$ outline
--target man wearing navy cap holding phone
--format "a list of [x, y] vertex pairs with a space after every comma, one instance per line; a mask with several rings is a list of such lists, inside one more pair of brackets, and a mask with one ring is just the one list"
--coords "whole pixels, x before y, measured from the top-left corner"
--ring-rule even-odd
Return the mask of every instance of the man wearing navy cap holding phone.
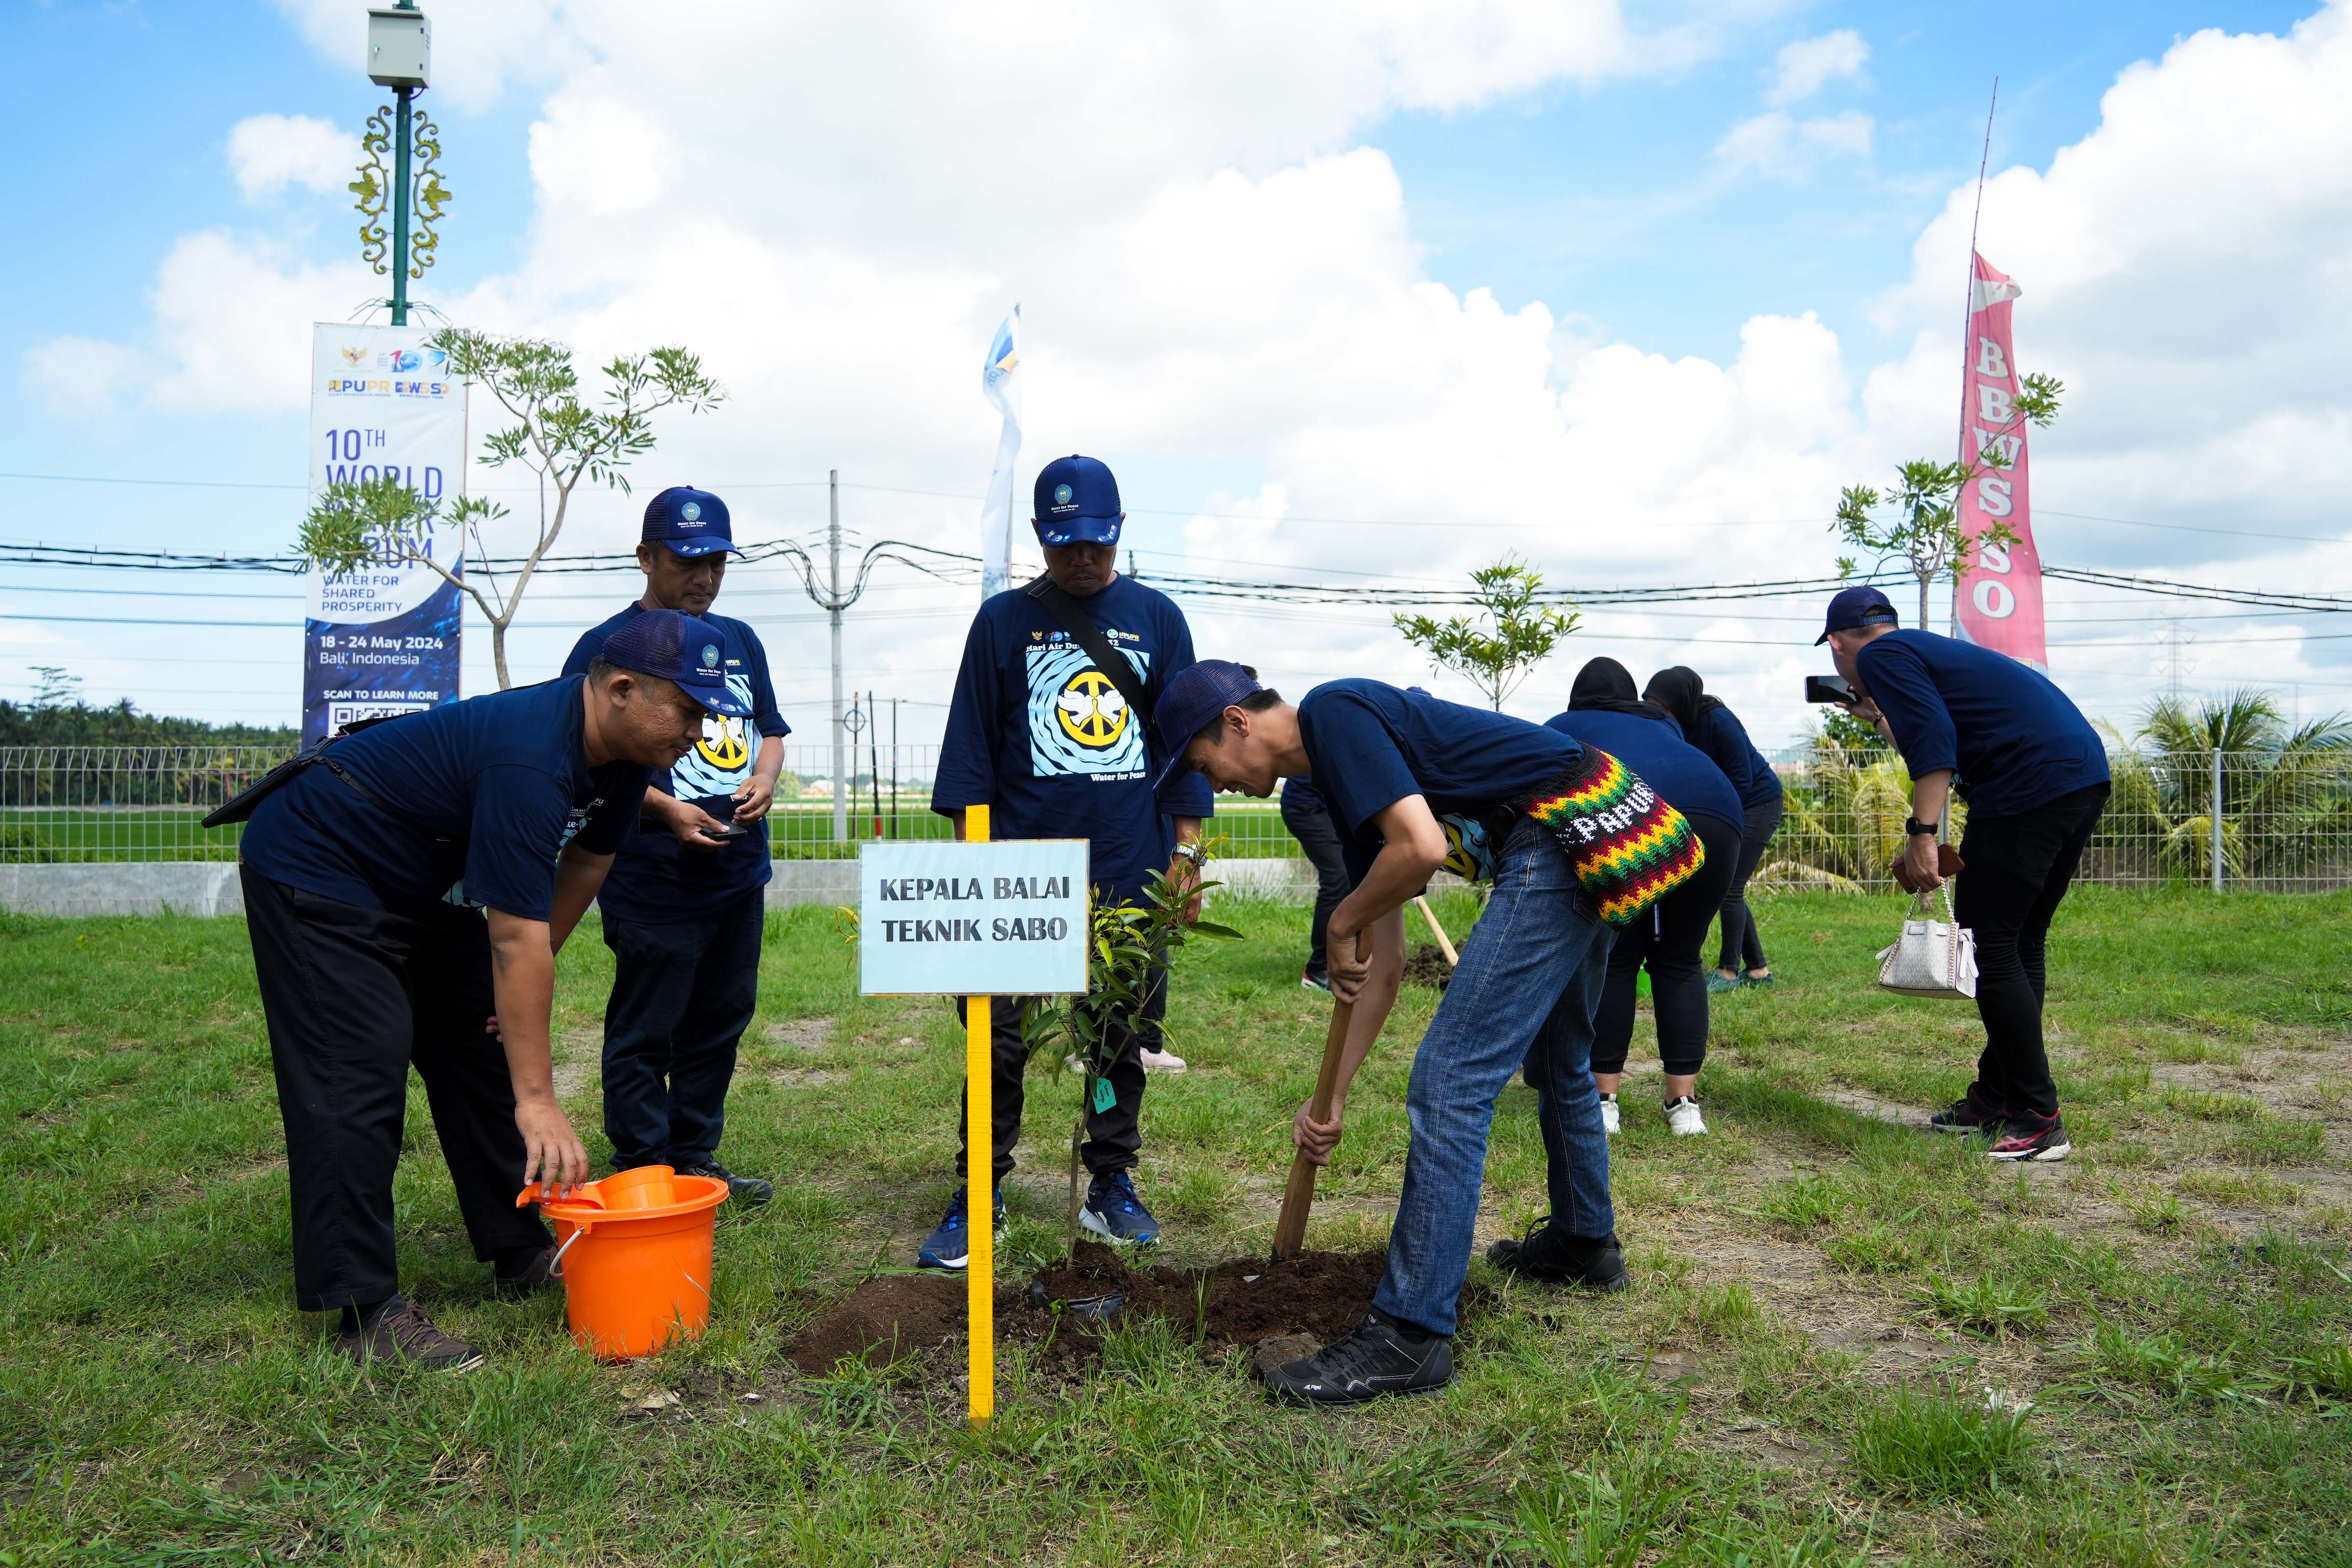
[[[992, 837], [1088, 839], [1094, 897], [1107, 904], [1138, 901], [1151, 872], [1164, 868], [1172, 883], [1198, 877], [1200, 821], [1213, 813], [1211, 791], [1196, 777], [1154, 785], [1168, 754], [1150, 716], [1168, 683], [1194, 662], [1189, 627], [1174, 602], [1114, 570], [1123, 513], [1112, 471], [1097, 459], [1076, 455], [1047, 463], [1035, 480], [1034, 521], [1045, 560], [1045, 575], [988, 599], [971, 625], [953, 694], [932, 795], [933, 809], [954, 819], [961, 838], [965, 806], [991, 805]], [[1153, 1244], [1160, 1230], [1131, 1179], [1140, 1149], [1139, 1110], [1147, 1070], [1182, 1071], [1185, 1063], [1158, 1047], [1165, 995], [1163, 968], [1139, 1029], [1122, 1041], [1103, 1083], [1109, 1100], [1093, 1110], [1081, 1155], [1092, 1178], [1079, 1219], [1087, 1231], [1113, 1244]], [[1026, 998], [1005, 999], [993, 1008], [992, 1165], [997, 1184], [1010, 1173], [1021, 1122], [1027, 1048], [1021, 1026]], [[919, 1266], [960, 1270], [967, 1265], [966, 1193], [960, 1188], [944, 1217], [919, 1247]], [[960, 1176], [971, 1153], [959, 1150]]]
[[616, 1170], [656, 1164], [726, 1181], [735, 1198], [757, 1205], [772, 1196], [771, 1183], [730, 1173], [716, 1158], [739, 1042], [753, 1016], [764, 921], [764, 887], [772, 879], [767, 821], [789, 729], [778, 710], [764, 649], [749, 625], [707, 613], [721, 588], [732, 542], [730, 511], [716, 494], [679, 485], [651, 498], [636, 554], [646, 585], [642, 597], [581, 637], [565, 666], [566, 674], [583, 672], [612, 638], [649, 613], [671, 609], [698, 616], [716, 633], [717, 664], [739, 710], [707, 716], [698, 743], [648, 784], [637, 829], [624, 836], [599, 899], [604, 941], [615, 955], [615, 977], [606, 1013], [602, 1077], [605, 1125]]
[[576, 1184], [589, 1177], [588, 1158], [554, 1095], [549, 1040], [556, 953], [596, 895], [622, 837], [634, 826], [650, 771], [669, 767], [697, 743], [706, 711], [739, 718], [747, 710], [719, 670], [719, 634], [691, 616], [663, 609], [615, 635], [586, 673], [406, 714], [335, 740], [244, 796], [241, 882], [288, 1143], [297, 1306], [343, 1312], [342, 1353], [462, 1371], [482, 1358], [436, 1328], [397, 1291], [393, 1193], [411, 1064], [421, 1076], [476, 1258], [493, 1263], [500, 1294], [527, 1292], [549, 1281], [551, 1249], [544, 1226], [514, 1200], [527, 1183]]
[[1861, 585], [1833, 596], [1821, 637], [1854, 694], [1846, 710], [1874, 723], [1903, 757], [1912, 778], [1913, 812], [1896, 879], [1915, 894], [1942, 886], [1938, 842], [1950, 793], [1969, 803], [1954, 901], [1957, 924], [1973, 932], [1979, 970], [1976, 998], [1987, 1038], [1974, 1080], [1958, 1102], [1929, 1119], [1936, 1131], [1985, 1135], [1989, 1158], [2004, 1163], [2051, 1163], [2072, 1152], [2042, 1031], [2048, 931], [2111, 793], [2111, 778], [2099, 732], [2044, 674], [2004, 654], [1958, 639], [1898, 626], [1896, 609], [1880, 590]]

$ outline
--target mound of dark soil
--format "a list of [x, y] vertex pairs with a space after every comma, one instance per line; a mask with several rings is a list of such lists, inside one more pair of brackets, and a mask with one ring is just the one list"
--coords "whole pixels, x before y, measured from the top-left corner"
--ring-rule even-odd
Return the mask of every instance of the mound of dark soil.
[[1452, 977], [1453, 966], [1447, 963], [1442, 952], [1433, 943], [1422, 943], [1415, 947], [1404, 969], [1402, 979], [1405, 983], [1444, 990]]
[[[995, 1318], [1001, 1342], [1052, 1345], [1051, 1362], [1074, 1369], [1094, 1360], [1107, 1326], [1056, 1308], [1060, 1302], [1116, 1295], [1123, 1299], [1122, 1318], [1160, 1317], [1201, 1338], [1204, 1354], [1213, 1358], [1280, 1342], [1283, 1360], [1345, 1336], [1366, 1313], [1386, 1261], [1383, 1254], [1310, 1253], [1279, 1262], [1237, 1258], [1208, 1270], [1130, 1267], [1104, 1244], [1080, 1243], [1072, 1259], [1038, 1275], [1047, 1303], [1039, 1305], [1025, 1283], [1009, 1283], [999, 1289]], [[788, 1358], [806, 1375], [824, 1375], [844, 1358], [861, 1358], [878, 1365], [927, 1349], [964, 1343], [966, 1286], [961, 1279], [937, 1275], [889, 1275], [868, 1279], [801, 1331], [786, 1347]]]

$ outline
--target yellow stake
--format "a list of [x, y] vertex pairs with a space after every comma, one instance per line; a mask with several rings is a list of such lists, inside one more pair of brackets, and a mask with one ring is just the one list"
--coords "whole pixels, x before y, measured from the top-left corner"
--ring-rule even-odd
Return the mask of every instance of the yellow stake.
[[[992, 998], [985, 994], [967, 997], [967, 1212], [970, 1252], [967, 1266], [971, 1421], [977, 1425], [993, 1417], [992, 1231], [993, 1198]], [[965, 807], [965, 842], [984, 843], [990, 839], [990, 808], [984, 804]], [[972, 1194], [971, 1185], [986, 1185], [987, 1193]]]

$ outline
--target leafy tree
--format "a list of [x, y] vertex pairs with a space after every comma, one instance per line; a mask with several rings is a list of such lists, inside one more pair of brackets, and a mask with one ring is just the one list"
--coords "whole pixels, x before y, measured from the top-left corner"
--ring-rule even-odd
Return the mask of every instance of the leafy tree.
[[1559, 639], [1575, 632], [1580, 617], [1574, 610], [1538, 604], [1542, 575], [1514, 557], [1507, 557], [1472, 573], [1472, 600], [1491, 625], [1491, 632], [1464, 616], [1441, 622], [1422, 615], [1396, 615], [1393, 624], [1408, 642], [1423, 651], [1434, 666], [1464, 677], [1479, 689], [1495, 710], [1551, 654]]
[[[1179, 888], [1170, 883], [1164, 871], [1153, 870], [1139, 904], [1106, 904], [1091, 900], [1087, 989], [1082, 995], [1039, 999], [1022, 1019], [1024, 1037], [1033, 1058], [1075, 1055], [1084, 1070], [1076, 1119], [1071, 1139], [1066, 1248], [1075, 1249], [1086, 1178], [1081, 1155], [1090, 1110], [1099, 1089], [1108, 1093], [1108, 1074], [1121, 1031], [1138, 1028], [1153, 986], [1167, 984], [1167, 965], [1190, 941], [1239, 941], [1242, 932], [1204, 920], [1188, 922], [1181, 917], [1192, 895], [1221, 885], [1207, 879]], [[1206, 847], [1214, 855], [1223, 841]]]
[[70, 704], [78, 704], [78, 694], [81, 682], [81, 677], [69, 673], [66, 667], [47, 666], [34, 666], [30, 671], [37, 679], [37, 691], [29, 706], [36, 710], [65, 708]]
[[[1897, 561], [1918, 583], [1918, 627], [1928, 626], [1930, 585], [1938, 579], [1955, 582], [1973, 567], [1983, 546], [2008, 547], [2020, 537], [1999, 520], [1975, 540], [1966, 539], [1959, 525], [1958, 502], [1964, 485], [1987, 473], [2012, 467], [2025, 423], [2046, 428], [2057, 416], [2063, 384], [2037, 373], [2023, 376], [2011, 421], [1995, 433], [1972, 460], [1944, 462], [1923, 458], [1898, 464], [1895, 487], [1885, 493], [1868, 485], [1843, 489], [1832, 529], [1843, 543], [1871, 558], [1870, 574]], [[1853, 576], [1861, 565], [1857, 556], [1842, 556], [1838, 562], [1841, 576]]]
[[509, 517], [508, 508], [478, 497], [461, 498], [448, 511], [448, 521], [459, 528], [459, 560], [446, 564], [425, 552], [439, 512], [395, 476], [330, 485], [318, 498], [300, 526], [294, 550], [303, 560], [333, 576], [367, 565], [423, 563], [473, 599], [491, 628], [494, 664], [500, 689], [511, 687], [505, 639], [536, 570], [562, 531], [574, 491], [585, 481], [628, 491], [626, 467], [654, 448], [653, 415], [674, 405], [698, 414], [718, 406], [726, 395], [685, 349], [671, 346], [616, 358], [602, 368], [606, 385], [595, 403], [583, 401], [570, 348], [537, 339], [499, 337], [454, 327], [435, 334], [430, 342], [447, 353], [451, 374], [488, 389], [513, 424], [488, 431], [484, 439], [486, 460], [493, 468], [518, 461], [537, 476], [537, 530], [504, 584], [500, 584], [483, 531]]
[[2192, 702], [2170, 695], [2152, 702], [2134, 731], [2138, 746], [2110, 757], [2116, 784], [2106, 816], [2109, 834], [2156, 845], [2161, 868], [2179, 875], [2201, 876], [2210, 863], [2213, 824], [2212, 757], [2218, 749], [2224, 760], [2221, 823], [2225, 872], [2244, 879], [2294, 875], [2320, 845], [2339, 840], [2352, 825], [2352, 721], [2336, 714], [2296, 726], [2281, 711], [2274, 693], [2243, 688], [2226, 696]]

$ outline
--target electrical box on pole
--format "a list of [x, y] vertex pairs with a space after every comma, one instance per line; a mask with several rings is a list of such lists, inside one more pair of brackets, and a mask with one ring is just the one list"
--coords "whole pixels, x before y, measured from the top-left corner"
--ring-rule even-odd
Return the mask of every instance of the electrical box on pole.
[[423, 89], [429, 84], [430, 20], [420, 11], [404, 7], [370, 7], [368, 28], [368, 68], [371, 80], [379, 85], [397, 89]]

